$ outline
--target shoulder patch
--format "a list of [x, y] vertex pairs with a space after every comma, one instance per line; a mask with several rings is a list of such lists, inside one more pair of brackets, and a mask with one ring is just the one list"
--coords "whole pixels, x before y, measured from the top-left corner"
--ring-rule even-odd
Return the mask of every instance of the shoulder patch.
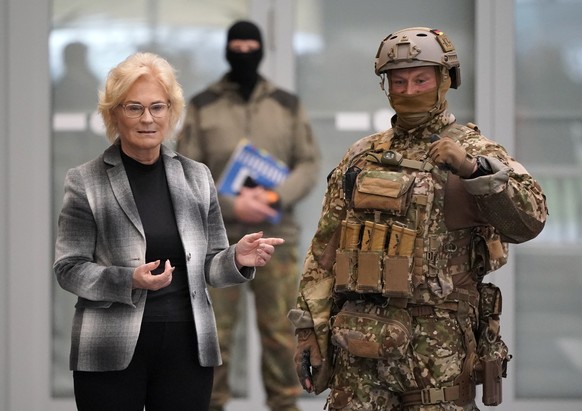
[[197, 108], [200, 109], [207, 105], [211, 104], [219, 98], [218, 94], [210, 90], [206, 90], [194, 96], [191, 100], [191, 104]]
[[281, 89], [277, 89], [271, 93], [271, 97], [284, 107], [293, 112], [297, 110], [299, 102], [298, 97], [288, 92]]

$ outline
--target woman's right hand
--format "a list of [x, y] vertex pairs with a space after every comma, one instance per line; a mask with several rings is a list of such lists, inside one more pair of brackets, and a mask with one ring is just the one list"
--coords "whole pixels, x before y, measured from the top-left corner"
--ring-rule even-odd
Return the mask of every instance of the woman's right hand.
[[155, 291], [167, 287], [172, 282], [172, 274], [175, 268], [171, 266], [170, 261], [166, 259], [164, 270], [161, 274], [152, 274], [152, 271], [156, 269], [160, 264], [160, 259], [158, 261], [147, 263], [136, 268], [133, 273], [133, 288], [137, 288]]

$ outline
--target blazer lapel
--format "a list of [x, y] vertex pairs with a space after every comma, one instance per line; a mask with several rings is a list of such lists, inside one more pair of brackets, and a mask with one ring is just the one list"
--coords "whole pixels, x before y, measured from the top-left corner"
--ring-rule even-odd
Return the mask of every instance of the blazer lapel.
[[164, 155], [164, 162], [168, 186], [172, 200], [178, 228], [184, 241], [192, 231], [192, 223], [198, 221], [202, 222], [196, 202], [193, 196], [193, 190], [197, 187], [189, 187], [185, 177], [184, 169], [180, 161], [175, 158], [176, 154], [173, 151], [162, 145], [162, 155]]
[[104, 161], [114, 167], [107, 168], [107, 172], [112, 190], [121, 208], [128, 218], [145, 239], [145, 234], [133, 195], [121, 158], [119, 151], [120, 149], [118, 144], [114, 144], [106, 150], [104, 154]]

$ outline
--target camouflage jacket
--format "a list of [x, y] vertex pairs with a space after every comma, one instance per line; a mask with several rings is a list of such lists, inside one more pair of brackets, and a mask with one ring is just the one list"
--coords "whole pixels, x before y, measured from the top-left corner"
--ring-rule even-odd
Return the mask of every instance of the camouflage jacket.
[[[318, 226], [306, 256], [296, 307], [288, 316], [297, 328], [314, 327], [322, 354], [327, 355], [329, 320], [335, 311], [334, 302], [338, 299], [333, 287], [336, 281], [334, 271], [342, 221], [348, 218], [374, 218], [374, 210], [354, 210], [352, 198], [344, 193], [346, 174], [351, 167], [363, 164], [365, 158], [389, 149], [399, 153], [409, 160], [425, 161], [431, 135], [449, 136], [463, 146], [469, 155], [486, 157], [492, 169], [492, 174], [470, 179], [462, 179], [445, 170], [433, 166], [424, 175], [429, 177], [434, 185], [430, 216], [424, 228], [414, 227], [424, 239], [437, 235], [454, 240], [469, 238], [476, 229], [487, 235], [485, 239], [498, 238], [484, 267], [477, 267], [474, 261], [464, 268], [468, 275], [456, 276], [454, 283], [451, 279], [455, 266], [441, 254], [442, 260], [437, 264], [439, 276], [434, 279], [428, 279], [431, 268], [425, 258], [412, 277], [411, 289], [415, 289], [409, 302], [433, 304], [443, 301], [455, 288], [476, 289], [477, 277], [496, 269], [505, 262], [507, 254], [507, 242], [518, 243], [527, 241], [538, 235], [544, 227], [547, 212], [545, 197], [539, 185], [516, 160], [509, 156], [504, 147], [481, 135], [476, 126], [469, 127], [457, 124], [453, 115], [446, 111], [423, 126], [408, 132], [395, 128], [365, 137], [351, 146], [336, 168], [330, 173], [322, 211]], [[416, 178], [414, 185], [422, 184], [423, 178]], [[423, 187], [413, 188], [422, 194]], [[474, 275], [476, 270], [484, 271]]]

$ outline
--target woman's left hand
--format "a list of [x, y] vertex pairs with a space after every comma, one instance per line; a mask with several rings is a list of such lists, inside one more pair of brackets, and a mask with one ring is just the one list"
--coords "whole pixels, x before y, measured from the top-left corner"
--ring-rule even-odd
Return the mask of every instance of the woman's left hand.
[[263, 266], [267, 264], [275, 250], [275, 246], [283, 244], [285, 241], [281, 238], [263, 238], [263, 232], [258, 232], [256, 233], [247, 234], [238, 241], [235, 247], [235, 261], [239, 269], [244, 266], [251, 267]]

